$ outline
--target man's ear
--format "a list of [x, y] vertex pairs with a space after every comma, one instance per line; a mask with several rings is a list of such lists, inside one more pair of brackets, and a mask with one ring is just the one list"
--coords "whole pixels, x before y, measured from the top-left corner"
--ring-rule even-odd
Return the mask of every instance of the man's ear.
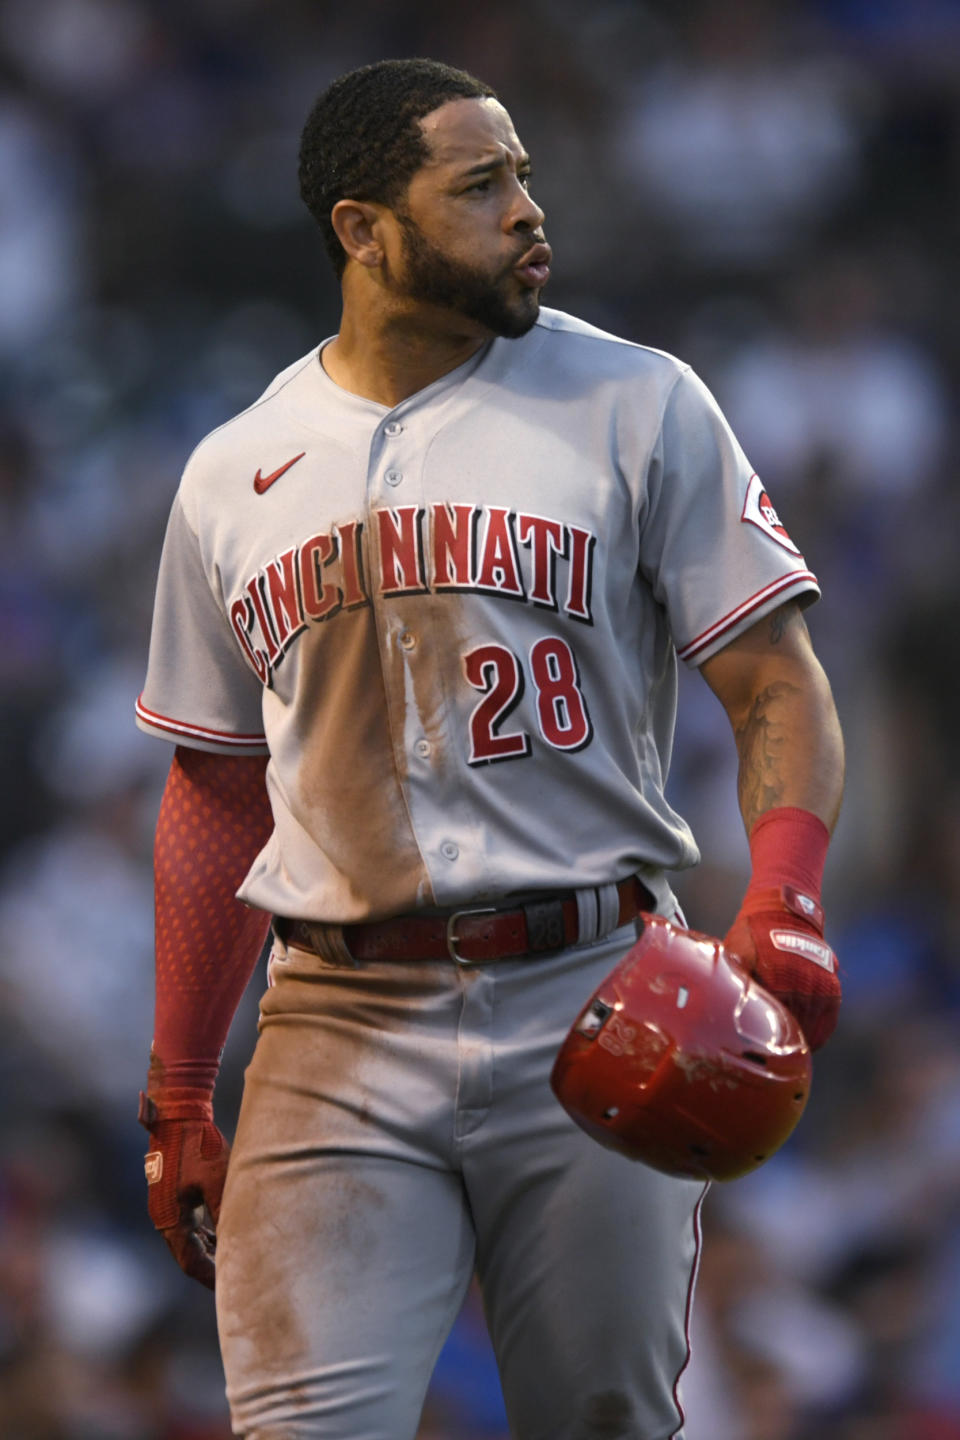
[[376, 268], [383, 263], [385, 252], [380, 236], [380, 223], [383, 207], [374, 203], [350, 199], [342, 199], [335, 204], [331, 212], [331, 223], [348, 259], [353, 259], [366, 268]]

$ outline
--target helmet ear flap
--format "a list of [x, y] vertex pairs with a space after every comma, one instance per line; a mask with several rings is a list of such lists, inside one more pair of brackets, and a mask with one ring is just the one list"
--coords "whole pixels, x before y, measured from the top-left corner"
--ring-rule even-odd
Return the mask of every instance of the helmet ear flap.
[[779, 1001], [762, 988], [718, 940], [675, 926], [658, 916], [646, 915], [638, 941], [585, 1004], [558, 1053], [550, 1080], [555, 1095], [578, 1125], [605, 1146], [668, 1174], [693, 1179], [728, 1180], [749, 1173], [772, 1155], [792, 1133], [806, 1105], [812, 1074], [810, 1052], [797, 1022]]

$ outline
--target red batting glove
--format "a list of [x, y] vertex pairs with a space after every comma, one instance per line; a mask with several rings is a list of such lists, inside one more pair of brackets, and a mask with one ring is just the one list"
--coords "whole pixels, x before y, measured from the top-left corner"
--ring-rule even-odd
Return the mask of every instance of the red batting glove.
[[178, 1087], [176, 1098], [150, 1097], [141, 1092], [138, 1119], [150, 1133], [150, 1148], [145, 1158], [149, 1214], [183, 1271], [213, 1290], [215, 1281], [215, 1232], [230, 1151], [229, 1144], [213, 1122], [212, 1102], [207, 1091], [193, 1093]]
[[797, 1020], [812, 1051], [822, 1047], [836, 1027], [841, 999], [841, 990], [836, 955], [823, 938], [823, 910], [816, 900], [786, 884], [775, 888], [747, 892], [743, 905], [723, 943], [739, 957], [760, 983], [787, 1007]]
[[761, 815], [750, 832], [752, 878], [738, 914], [723, 943], [742, 960], [748, 969], [796, 1017], [812, 1050], [824, 1045], [836, 1026], [842, 993], [835, 954], [823, 939], [824, 919], [820, 901], [821, 883], [830, 835], [824, 822], [813, 813], [797, 807], [775, 807]]

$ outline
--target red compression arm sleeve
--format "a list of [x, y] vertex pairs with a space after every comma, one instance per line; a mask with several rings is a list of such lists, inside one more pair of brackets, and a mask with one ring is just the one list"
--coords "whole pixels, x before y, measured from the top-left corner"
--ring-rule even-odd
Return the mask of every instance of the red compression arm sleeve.
[[149, 1089], [174, 1099], [171, 1090], [212, 1093], [227, 1032], [268, 933], [271, 917], [236, 900], [235, 893], [274, 825], [265, 784], [266, 757], [220, 756], [177, 746], [162, 800], [155, 840], [156, 959], [156, 1006]]

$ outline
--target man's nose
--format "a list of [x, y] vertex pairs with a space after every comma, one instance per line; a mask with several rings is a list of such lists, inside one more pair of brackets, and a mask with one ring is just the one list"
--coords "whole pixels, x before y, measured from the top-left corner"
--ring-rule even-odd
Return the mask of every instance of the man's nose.
[[519, 195], [510, 213], [508, 228], [513, 231], [518, 231], [524, 233], [531, 230], [539, 229], [545, 221], [545, 213], [536, 203], [528, 192], [518, 183]]

